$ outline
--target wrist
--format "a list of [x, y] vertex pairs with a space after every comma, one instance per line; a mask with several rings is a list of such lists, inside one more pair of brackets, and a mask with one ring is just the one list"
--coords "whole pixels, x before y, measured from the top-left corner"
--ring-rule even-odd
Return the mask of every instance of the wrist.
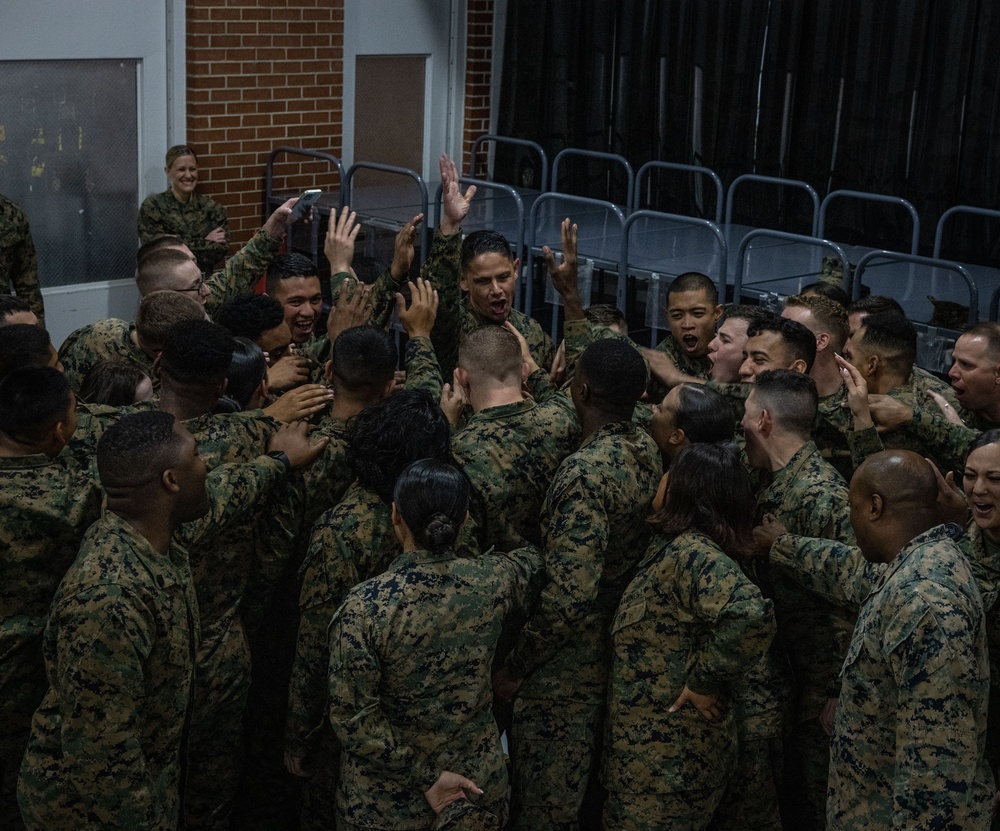
[[267, 453], [268, 457], [281, 462], [284, 466], [286, 474], [292, 467], [291, 462], [284, 450], [272, 450]]

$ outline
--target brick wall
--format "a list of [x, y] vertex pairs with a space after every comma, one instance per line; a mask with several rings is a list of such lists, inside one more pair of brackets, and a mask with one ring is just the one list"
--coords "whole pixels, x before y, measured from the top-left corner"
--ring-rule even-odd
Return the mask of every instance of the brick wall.
[[[343, 0], [288, 0], [284, 2], [205, 0], [187, 0], [187, 140], [199, 154], [199, 189], [228, 208], [232, 253], [248, 240], [261, 221], [265, 162], [273, 146], [285, 144], [341, 154], [343, 75]], [[304, 163], [282, 163], [277, 169], [276, 189], [298, 192], [305, 188], [338, 183], [326, 163], [308, 161]]]
[[[463, 169], [468, 169], [472, 143], [480, 135], [491, 132], [491, 88], [494, 18], [494, 0], [468, 0], [465, 99], [465, 119], [463, 135]], [[485, 164], [484, 157], [480, 163]]]

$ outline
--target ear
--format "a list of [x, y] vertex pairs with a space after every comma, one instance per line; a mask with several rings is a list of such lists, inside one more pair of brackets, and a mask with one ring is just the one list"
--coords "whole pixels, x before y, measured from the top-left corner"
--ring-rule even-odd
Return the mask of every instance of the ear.
[[581, 381], [578, 388], [580, 401], [585, 404], [588, 404], [592, 398], [592, 391], [589, 385], [586, 381]]
[[520, 274], [520, 258], [515, 258], [512, 263], [513, 272], [515, 281], [517, 280]]
[[329, 382], [332, 382], [332, 360], [327, 360], [324, 364], [324, 369], [323, 371], [325, 379]]
[[869, 502], [867, 519], [870, 521], [876, 521], [882, 517], [884, 510], [884, 502], [882, 496], [876, 493], [871, 495]]
[[383, 390], [382, 395], [383, 400], [389, 396], [393, 391], [396, 385], [395, 377], [387, 382]]
[[770, 435], [773, 430], [773, 419], [770, 413], [766, 408], [762, 408], [758, 420], [758, 431], [764, 436]]
[[876, 355], [869, 356], [869, 358], [865, 367], [866, 378], [876, 378], [881, 372], [881, 366], [882, 362], [880, 357]]
[[721, 304], [714, 306], [713, 314], [714, 316], [714, 320], [717, 324], [723, 313], [725, 307]]
[[830, 336], [826, 333], [820, 333], [816, 335], [817, 347], [817, 352], [823, 351], [829, 347], [830, 343]]
[[454, 375], [454, 380], [464, 389], [468, 391], [470, 387], [469, 379], [469, 375], [467, 371], [461, 367], [456, 367]]
[[463, 271], [460, 277], [459, 284], [460, 290], [466, 294], [469, 290], [467, 280]]
[[521, 368], [521, 374], [522, 386], [526, 383], [530, 374], [529, 367], [527, 363], [522, 361]]
[[686, 435], [683, 429], [679, 428], [675, 428], [667, 438], [668, 444], [676, 446], [683, 445], [686, 440]]
[[153, 378], [161, 379], [161, 353], [158, 353], [154, 359], [152, 364], [150, 373]]
[[172, 468], [168, 468], [161, 473], [161, 482], [165, 488], [167, 490], [172, 493], [178, 493], [180, 490], [180, 485]]
[[807, 374], [806, 368], [807, 364], [803, 359], [796, 359], [788, 368], [789, 370], [803, 374]]

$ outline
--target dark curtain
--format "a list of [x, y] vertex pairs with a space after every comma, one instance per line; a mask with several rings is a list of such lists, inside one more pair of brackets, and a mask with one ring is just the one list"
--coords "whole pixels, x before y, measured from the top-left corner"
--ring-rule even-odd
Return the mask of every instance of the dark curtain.
[[[565, 146], [620, 153], [636, 168], [652, 159], [704, 165], [718, 172], [726, 186], [740, 174], [753, 173], [804, 180], [822, 195], [841, 188], [898, 196], [913, 202], [922, 221], [921, 253], [930, 254], [937, 217], [952, 204], [998, 208], [1000, 79], [995, 45], [1000, 37], [1000, 7], [986, 0], [871, 2], [867, 0], [629, 0], [606, 4], [577, 0], [509, 0], [498, 133], [538, 141], [552, 157]], [[910, 220], [902, 208], [844, 200], [830, 205], [826, 235], [837, 240], [909, 250]], [[793, 192], [749, 185], [736, 203], [734, 219], [808, 233], [808, 201]], [[668, 173], [653, 176], [641, 195], [645, 207], [711, 217], [715, 198], [692, 177]], [[974, 218], [951, 221], [944, 256], [987, 263], [1000, 249], [1000, 223]], [[567, 166], [559, 187], [575, 193], [624, 202], [624, 181], [597, 163]], [[525, 161], [521, 152], [497, 153], [497, 176], [525, 182]]]

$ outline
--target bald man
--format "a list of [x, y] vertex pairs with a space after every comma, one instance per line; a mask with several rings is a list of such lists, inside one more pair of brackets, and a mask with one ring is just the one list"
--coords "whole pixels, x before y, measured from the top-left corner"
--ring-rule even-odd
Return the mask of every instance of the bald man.
[[989, 829], [994, 780], [984, 758], [989, 675], [984, 610], [968, 563], [951, 536], [955, 526], [936, 525], [938, 487], [932, 468], [920, 455], [907, 451], [883, 451], [868, 458], [853, 476], [849, 495], [852, 525], [863, 557], [882, 572], [871, 584], [872, 570], [857, 571], [847, 580], [842, 558], [816, 557], [802, 548], [795, 569], [804, 586], [851, 601], [872, 588], [862, 606], [842, 674], [842, 686], [831, 752], [827, 825], [830, 831], [865, 829], [940, 828]]

